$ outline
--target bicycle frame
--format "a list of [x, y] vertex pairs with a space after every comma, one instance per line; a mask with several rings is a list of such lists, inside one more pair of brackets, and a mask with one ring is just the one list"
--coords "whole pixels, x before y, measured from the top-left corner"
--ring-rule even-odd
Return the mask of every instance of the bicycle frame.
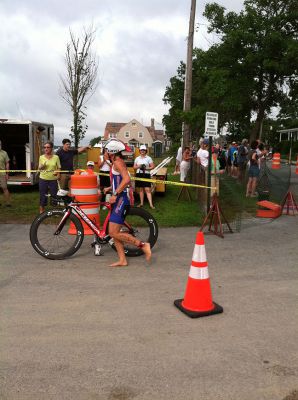
[[[112, 206], [109, 202], [74, 202], [74, 201], [66, 206], [66, 211], [57, 228], [54, 235], [59, 235], [64, 227], [66, 221], [69, 217], [72, 212], [81, 217], [81, 218], [88, 226], [100, 240], [106, 241], [110, 239], [110, 237], [107, 232], [107, 228], [110, 218]], [[92, 221], [84, 212], [81, 208], [82, 205], [100, 205], [105, 206], [109, 210], [107, 215], [102, 226], [102, 228], [98, 228]], [[133, 228], [126, 222], [123, 223], [131, 232]]]
[[[69, 217], [72, 212], [77, 215], [81, 217], [81, 218], [88, 226], [94, 233], [97, 236], [102, 240], [106, 238], [107, 234], [107, 227], [110, 217], [112, 207], [110, 203], [106, 202], [72, 202], [66, 206], [66, 211], [57, 228], [54, 235], [59, 235], [62, 230], [64, 226], [66, 221]], [[92, 221], [84, 212], [81, 208], [82, 205], [101, 205], [105, 206], [109, 210], [104, 222], [102, 228], [98, 228]]]

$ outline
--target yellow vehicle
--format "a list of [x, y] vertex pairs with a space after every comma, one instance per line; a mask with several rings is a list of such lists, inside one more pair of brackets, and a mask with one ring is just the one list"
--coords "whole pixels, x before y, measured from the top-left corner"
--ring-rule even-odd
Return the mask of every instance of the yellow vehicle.
[[[172, 159], [172, 157], [168, 157], [164, 160], [151, 171], [150, 170], [151, 178], [151, 179], [155, 179], [160, 181], [164, 181], [167, 180], [167, 170], [166, 166]], [[166, 190], [166, 184], [159, 182], [157, 183], [152, 183], [151, 187], [152, 189], [152, 193], [159, 193], [163, 195], [165, 194]], [[131, 167], [129, 168], [128, 168], [131, 175], [131, 176], [135, 176], [135, 170]]]
[[[162, 183], [153, 183], [152, 186], [152, 193], [159, 193], [163, 195], [165, 194], [166, 190], [166, 184]], [[153, 179], [164, 181], [167, 180], [167, 168], [165, 167], [161, 167], [163, 168], [160, 168], [156, 174], [157, 175], [152, 176], [152, 180]]]

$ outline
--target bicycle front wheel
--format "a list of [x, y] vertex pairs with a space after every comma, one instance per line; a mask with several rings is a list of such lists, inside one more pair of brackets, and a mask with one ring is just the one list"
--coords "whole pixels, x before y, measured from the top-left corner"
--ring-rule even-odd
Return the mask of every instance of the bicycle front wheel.
[[[134, 207], [130, 207], [128, 212], [125, 218], [125, 224], [121, 227], [121, 232], [129, 233], [130, 234], [139, 240], [143, 242], [149, 242], [152, 249], [155, 244], [157, 240], [158, 236], [158, 226], [156, 221], [152, 215], [148, 212], [146, 210]], [[139, 256], [144, 254], [141, 249], [131, 244], [125, 243], [124, 248], [126, 256], [133, 257]], [[112, 248], [116, 250], [115, 244], [112, 244]]]
[[73, 214], [70, 215], [66, 221], [61, 232], [57, 232], [57, 228], [65, 213], [63, 210], [50, 210], [43, 213], [36, 217], [31, 226], [30, 231], [30, 240], [33, 247], [36, 252], [45, 258], [53, 260], [66, 258], [74, 254], [80, 247], [84, 238], [84, 231], [80, 220]]

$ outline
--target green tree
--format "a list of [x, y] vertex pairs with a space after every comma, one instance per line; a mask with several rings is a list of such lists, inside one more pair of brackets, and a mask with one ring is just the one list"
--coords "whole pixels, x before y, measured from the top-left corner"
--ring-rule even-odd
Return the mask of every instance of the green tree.
[[171, 138], [174, 143], [179, 144], [181, 139], [182, 134], [183, 110], [184, 89], [185, 69], [185, 64], [181, 62], [178, 68], [177, 72], [177, 76], [172, 77], [170, 80], [170, 85], [166, 87], [165, 93], [163, 99], [164, 103], [170, 106], [168, 114], [163, 116], [163, 124], [166, 128], [167, 136]]
[[91, 147], [95, 147], [93, 146], [98, 143], [102, 140], [102, 137], [100, 136], [98, 137], [94, 137], [96, 138], [91, 139], [89, 143]]
[[198, 133], [200, 137], [204, 133], [205, 115], [206, 111], [214, 111], [219, 113], [219, 127], [227, 125], [229, 130], [238, 140], [249, 135], [251, 140], [259, 136], [263, 123], [273, 110], [277, 113], [280, 108], [280, 118], [296, 118], [297, 112], [297, 61], [298, 57], [297, 38], [297, 20], [298, 0], [245, 0], [244, 5], [244, 10], [238, 14], [234, 12], [226, 12], [225, 8], [215, 3], [207, 5], [204, 13], [210, 24], [209, 31], [218, 35], [219, 41], [206, 51], [194, 48], [193, 59], [193, 72], [192, 105], [191, 111], [187, 113], [182, 113], [184, 76], [183, 63], [178, 69], [178, 75], [170, 79], [170, 85], [166, 89], [164, 100], [170, 107], [169, 114], [165, 116], [163, 120], [168, 134], [175, 140], [175, 132], [179, 132], [183, 120], [190, 123], [193, 133]]
[[77, 38], [74, 33], [70, 30], [70, 42], [67, 44], [65, 58], [66, 71], [65, 76], [60, 76], [61, 84], [60, 94], [62, 98], [70, 107], [73, 118], [73, 123], [71, 127], [71, 132], [70, 136], [74, 139], [75, 148], [79, 147], [79, 142], [83, 139], [88, 128], [85, 122], [86, 116], [86, 103], [94, 93], [97, 87], [97, 77], [98, 63], [96, 55], [92, 51], [92, 47], [95, 37], [95, 32], [91, 26], [88, 30], [84, 29], [80, 37]]
[[251, 113], [256, 119], [251, 132], [251, 140], [258, 137], [264, 118], [271, 113], [273, 107], [279, 107], [283, 101], [289, 107], [292, 101], [287, 95], [297, 81], [297, 65], [298, 49], [297, 45], [298, 23], [298, 0], [245, 0], [244, 5], [244, 10], [237, 14], [233, 12], [226, 13], [224, 8], [215, 3], [206, 5], [204, 14], [210, 23], [209, 32], [220, 34], [220, 45], [231, 60], [228, 64], [232, 71], [241, 72], [235, 75], [234, 84], [238, 83], [240, 88], [245, 89], [245, 94], [249, 98]]

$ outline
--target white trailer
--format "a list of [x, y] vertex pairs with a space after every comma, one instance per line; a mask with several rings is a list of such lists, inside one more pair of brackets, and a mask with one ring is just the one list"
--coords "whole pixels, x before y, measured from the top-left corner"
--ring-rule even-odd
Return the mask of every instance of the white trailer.
[[20, 170], [23, 172], [13, 172], [9, 173], [8, 185], [35, 185], [38, 181], [38, 176], [36, 172], [31, 172], [31, 170], [36, 170], [38, 167], [39, 158], [42, 153], [44, 143], [47, 141], [53, 142], [54, 138], [54, 128], [53, 124], [24, 120], [4, 119], [0, 119], [0, 139], [2, 142], [2, 149], [6, 151], [10, 159], [10, 170]]

